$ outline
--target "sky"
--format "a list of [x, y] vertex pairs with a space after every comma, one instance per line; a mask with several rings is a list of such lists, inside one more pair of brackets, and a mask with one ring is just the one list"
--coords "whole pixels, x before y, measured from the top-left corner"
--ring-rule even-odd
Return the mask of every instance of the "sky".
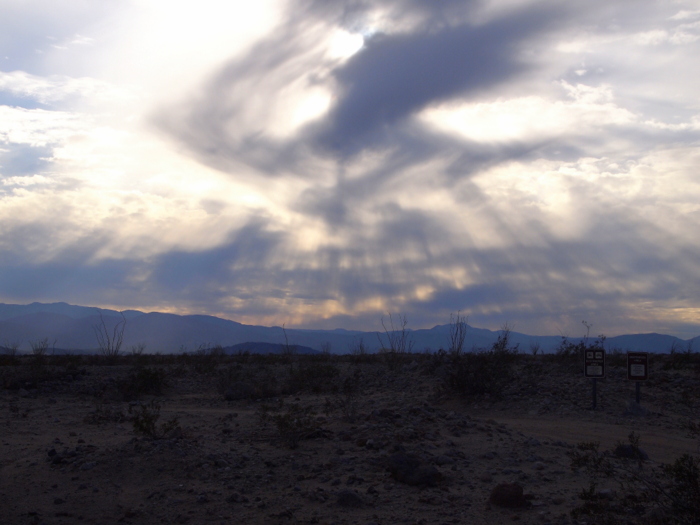
[[591, 0], [584, 2], [541, 0], [197, 0], [0, 0], [0, 302], [23, 304], [38, 301], [189, 314], [211, 314], [248, 324], [377, 330], [389, 313], [406, 315], [409, 329], [449, 323], [450, 313], [461, 312], [471, 325], [541, 335], [582, 336], [584, 320], [595, 334], [666, 333], [686, 339], [700, 335], [700, 5], [699, 0]]

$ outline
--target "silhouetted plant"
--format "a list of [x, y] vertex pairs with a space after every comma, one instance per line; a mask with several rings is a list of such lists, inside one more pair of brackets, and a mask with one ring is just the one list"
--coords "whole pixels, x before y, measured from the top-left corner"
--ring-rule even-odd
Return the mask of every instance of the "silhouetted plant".
[[371, 358], [367, 349], [365, 345], [362, 336], [360, 339], [355, 341], [351, 344], [350, 344], [348, 349], [354, 363], [359, 364], [359, 363], [368, 362]]
[[450, 313], [450, 320], [449, 343], [448, 351], [452, 354], [460, 355], [463, 351], [464, 343], [468, 326], [466, 317], [460, 315], [460, 311], [458, 311], [456, 315]]
[[6, 342], [2, 348], [2, 352], [0, 355], [0, 365], [6, 366], [7, 365], [12, 366], [16, 366], [18, 363], [17, 355], [20, 344], [17, 342]]
[[33, 379], [35, 383], [44, 379], [46, 372], [45, 368], [48, 360], [48, 354], [49, 342], [47, 338], [35, 341], [30, 341], [30, 345], [32, 352], [30, 363], [30, 368], [33, 375]]
[[126, 326], [126, 319], [123, 314], [119, 311], [121, 318], [114, 326], [110, 332], [101, 311], [99, 311], [100, 323], [93, 326], [93, 330], [96, 336], [99, 350], [101, 354], [105, 359], [107, 363], [111, 364], [115, 362], [120, 353], [121, 347], [123, 343], [125, 326]]
[[692, 340], [687, 343], [685, 350], [677, 341], [673, 342], [669, 350], [669, 355], [662, 368], [665, 370], [681, 370], [695, 367], [696, 369], [700, 371], [700, 353], [693, 352]]
[[381, 320], [386, 339], [386, 344], [379, 332], [376, 333], [380, 344], [380, 354], [383, 356], [388, 367], [393, 370], [403, 362], [405, 355], [413, 351], [414, 342], [407, 327], [407, 319], [406, 315], [398, 314], [398, 319], [395, 325], [392, 313], [389, 313], [389, 326], [387, 326], [383, 316]]

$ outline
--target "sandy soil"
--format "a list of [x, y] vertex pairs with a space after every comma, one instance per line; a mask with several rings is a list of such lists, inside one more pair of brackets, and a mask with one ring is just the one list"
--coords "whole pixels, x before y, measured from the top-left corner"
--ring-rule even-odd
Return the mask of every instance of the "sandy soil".
[[[446, 386], [450, 364], [423, 356], [410, 356], [390, 366], [382, 359], [329, 358], [325, 360], [296, 357], [290, 363], [278, 358], [176, 358], [144, 356], [107, 365], [96, 359], [72, 358], [33, 366], [27, 359], [0, 367], [0, 521], [7, 524], [112, 523], [219, 523], [380, 524], [585, 523], [570, 512], [581, 505], [580, 494], [590, 481], [584, 472], [571, 469], [570, 453], [579, 442], [599, 441], [601, 450], [611, 450], [635, 431], [650, 458], [644, 469], [672, 462], [683, 453], [698, 454], [698, 438], [690, 425], [700, 417], [700, 376], [691, 368], [663, 370], [664, 361], [657, 359], [650, 380], [642, 386], [642, 412], [632, 416], [627, 408], [635, 393], [622, 365], [611, 366], [607, 378], [598, 383], [598, 409], [591, 410], [590, 382], [582, 377], [577, 364], [544, 357], [521, 356], [499, 398], [492, 395], [461, 396]], [[519, 483], [527, 497], [526, 506], [509, 508], [488, 502], [493, 490], [500, 483]], [[133, 419], [158, 412], [152, 401], [161, 406], [154, 437], [137, 432]], [[133, 379], [143, 370], [158, 371], [148, 384]], [[423, 468], [414, 477], [404, 475], [413, 460]], [[162, 395], [147, 393], [164, 379]], [[644, 523], [650, 512], [643, 513], [627, 523]], [[290, 387], [287, 379], [296, 373], [298, 381]], [[161, 430], [161, 425], [170, 420], [173, 428]]]

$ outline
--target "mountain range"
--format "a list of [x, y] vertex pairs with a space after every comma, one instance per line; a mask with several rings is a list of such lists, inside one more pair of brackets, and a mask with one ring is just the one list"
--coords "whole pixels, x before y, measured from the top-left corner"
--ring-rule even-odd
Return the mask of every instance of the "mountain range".
[[[0, 347], [17, 347], [21, 353], [30, 351], [31, 347], [46, 341], [55, 351], [98, 352], [99, 346], [96, 331], [104, 326], [111, 337], [118, 323], [123, 322], [123, 353], [139, 346], [145, 347], [145, 352], [177, 353], [194, 351], [219, 345], [231, 352], [247, 351], [264, 353], [280, 351], [286, 345], [297, 347], [301, 353], [325, 350], [340, 354], [353, 352], [362, 344], [367, 352], [377, 351], [381, 347], [380, 338], [386, 345], [386, 334], [338, 329], [332, 330], [284, 329], [278, 326], [270, 327], [250, 325], [206, 315], [179, 315], [155, 312], [147, 313], [135, 310], [119, 311], [59, 303], [35, 303], [26, 305], [0, 304]], [[697, 345], [700, 336], [687, 340], [668, 335], [650, 333], [610, 337], [605, 342], [606, 350], [667, 352], [672, 348], [682, 351]], [[413, 352], [448, 348], [450, 328], [449, 324], [426, 329], [408, 330]], [[510, 346], [518, 345], [521, 352], [528, 352], [536, 346], [543, 352], [554, 352], [562, 341], [562, 336], [536, 336], [510, 331]], [[502, 332], [467, 326], [464, 350], [490, 348]], [[582, 338], [567, 338], [575, 344]]]

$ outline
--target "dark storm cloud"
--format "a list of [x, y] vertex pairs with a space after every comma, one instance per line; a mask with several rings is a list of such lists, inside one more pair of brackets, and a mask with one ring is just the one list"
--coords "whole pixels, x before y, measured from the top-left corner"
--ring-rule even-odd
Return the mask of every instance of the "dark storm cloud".
[[[265, 266], [274, 256], [282, 239], [279, 234], [272, 233], [267, 229], [268, 223], [262, 218], [251, 218], [249, 224], [232, 234], [230, 240], [215, 248], [196, 252], [172, 251], [155, 258], [150, 284], [156, 289], [171, 290], [174, 294], [204, 301], [223, 297], [235, 290], [239, 290], [239, 294], [247, 294], [247, 285], [265, 280]], [[221, 294], [217, 293], [217, 289], [221, 290]]]
[[471, 26], [447, 27], [437, 32], [426, 32], [392, 35], [376, 35], [369, 40], [364, 48], [334, 74], [339, 84], [339, 100], [318, 133], [318, 140], [324, 147], [341, 155], [349, 154], [368, 147], [381, 147], [397, 123], [429, 105], [455, 96], [483, 90], [512, 78], [527, 67], [518, 57], [517, 48], [527, 37], [540, 32], [549, 22], [540, 8], [508, 15], [484, 26]]
[[[413, 31], [394, 34], [377, 34], [368, 39], [364, 48], [331, 74], [335, 82], [335, 102], [328, 115], [290, 139], [275, 139], [258, 129], [230, 131], [232, 127], [240, 127], [251, 97], [260, 92], [275, 96], [275, 90], [305, 74], [306, 63], [295, 63], [295, 59], [306, 52], [304, 31], [314, 23], [298, 12], [273, 37], [259, 44], [244, 57], [225, 66], [203, 89], [203, 94], [176, 107], [169, 107], [154, 118], [158, 126], [181, 141], [202, 161], [222, 171], [233, 172], [243, 161], [269, 174], [296, 172], [297, 176], [309, 177], [306, 163], [312, 154], [329, 153], [341, 159], [366, 148], [383, 149], [398, 147], [402, 150], [435, 155], [442, 151], [437, 142], [421, 144], [413, 133], [404, 133], [405, 119], [429, 105], [454, 96], [481, 92], [511, 79], [529, 68], [519, 55], [518, 46], [553, 26], [561, 13], [550, 6], [533, 6], [513, 11], [483, 25], [463, 22], [454, 27], [441, 15], [447, 7], [459, 6], [459, 2], [387, 2], [424, 15], [420, 24]], [[330, 17], [338, 22], [343, 18], [333, 6], [312, 5], [301, 9], [301, 13]], [[351, 4], [351, 12], [357, 13], [367, 8], [366, 3]]]
[[89, 238], [84, 238], [65, 247], [48, 260], [36, 253], [37, 247], [47, 245], [47, 236], [51, 235], [50, 229], [42, 225], [22, 225], [14, 228], [3, 240], [7, 241], [0, 251], [0, 264], [2, 268], [0, 275], [0, 288], [5, 296], [20, 302], [65, 297], [76, 302], [81, 300], [86, 304], [92, 304], [95, 291], [108, 303], [109, 297], [136, 290], [129, 284], [129, 277], [136, 267], [142, 266], [142, 262], [123, 260], [107, 260], [97, 264], [87, 263], [105, 243], [107, 239], [100, 235]]

